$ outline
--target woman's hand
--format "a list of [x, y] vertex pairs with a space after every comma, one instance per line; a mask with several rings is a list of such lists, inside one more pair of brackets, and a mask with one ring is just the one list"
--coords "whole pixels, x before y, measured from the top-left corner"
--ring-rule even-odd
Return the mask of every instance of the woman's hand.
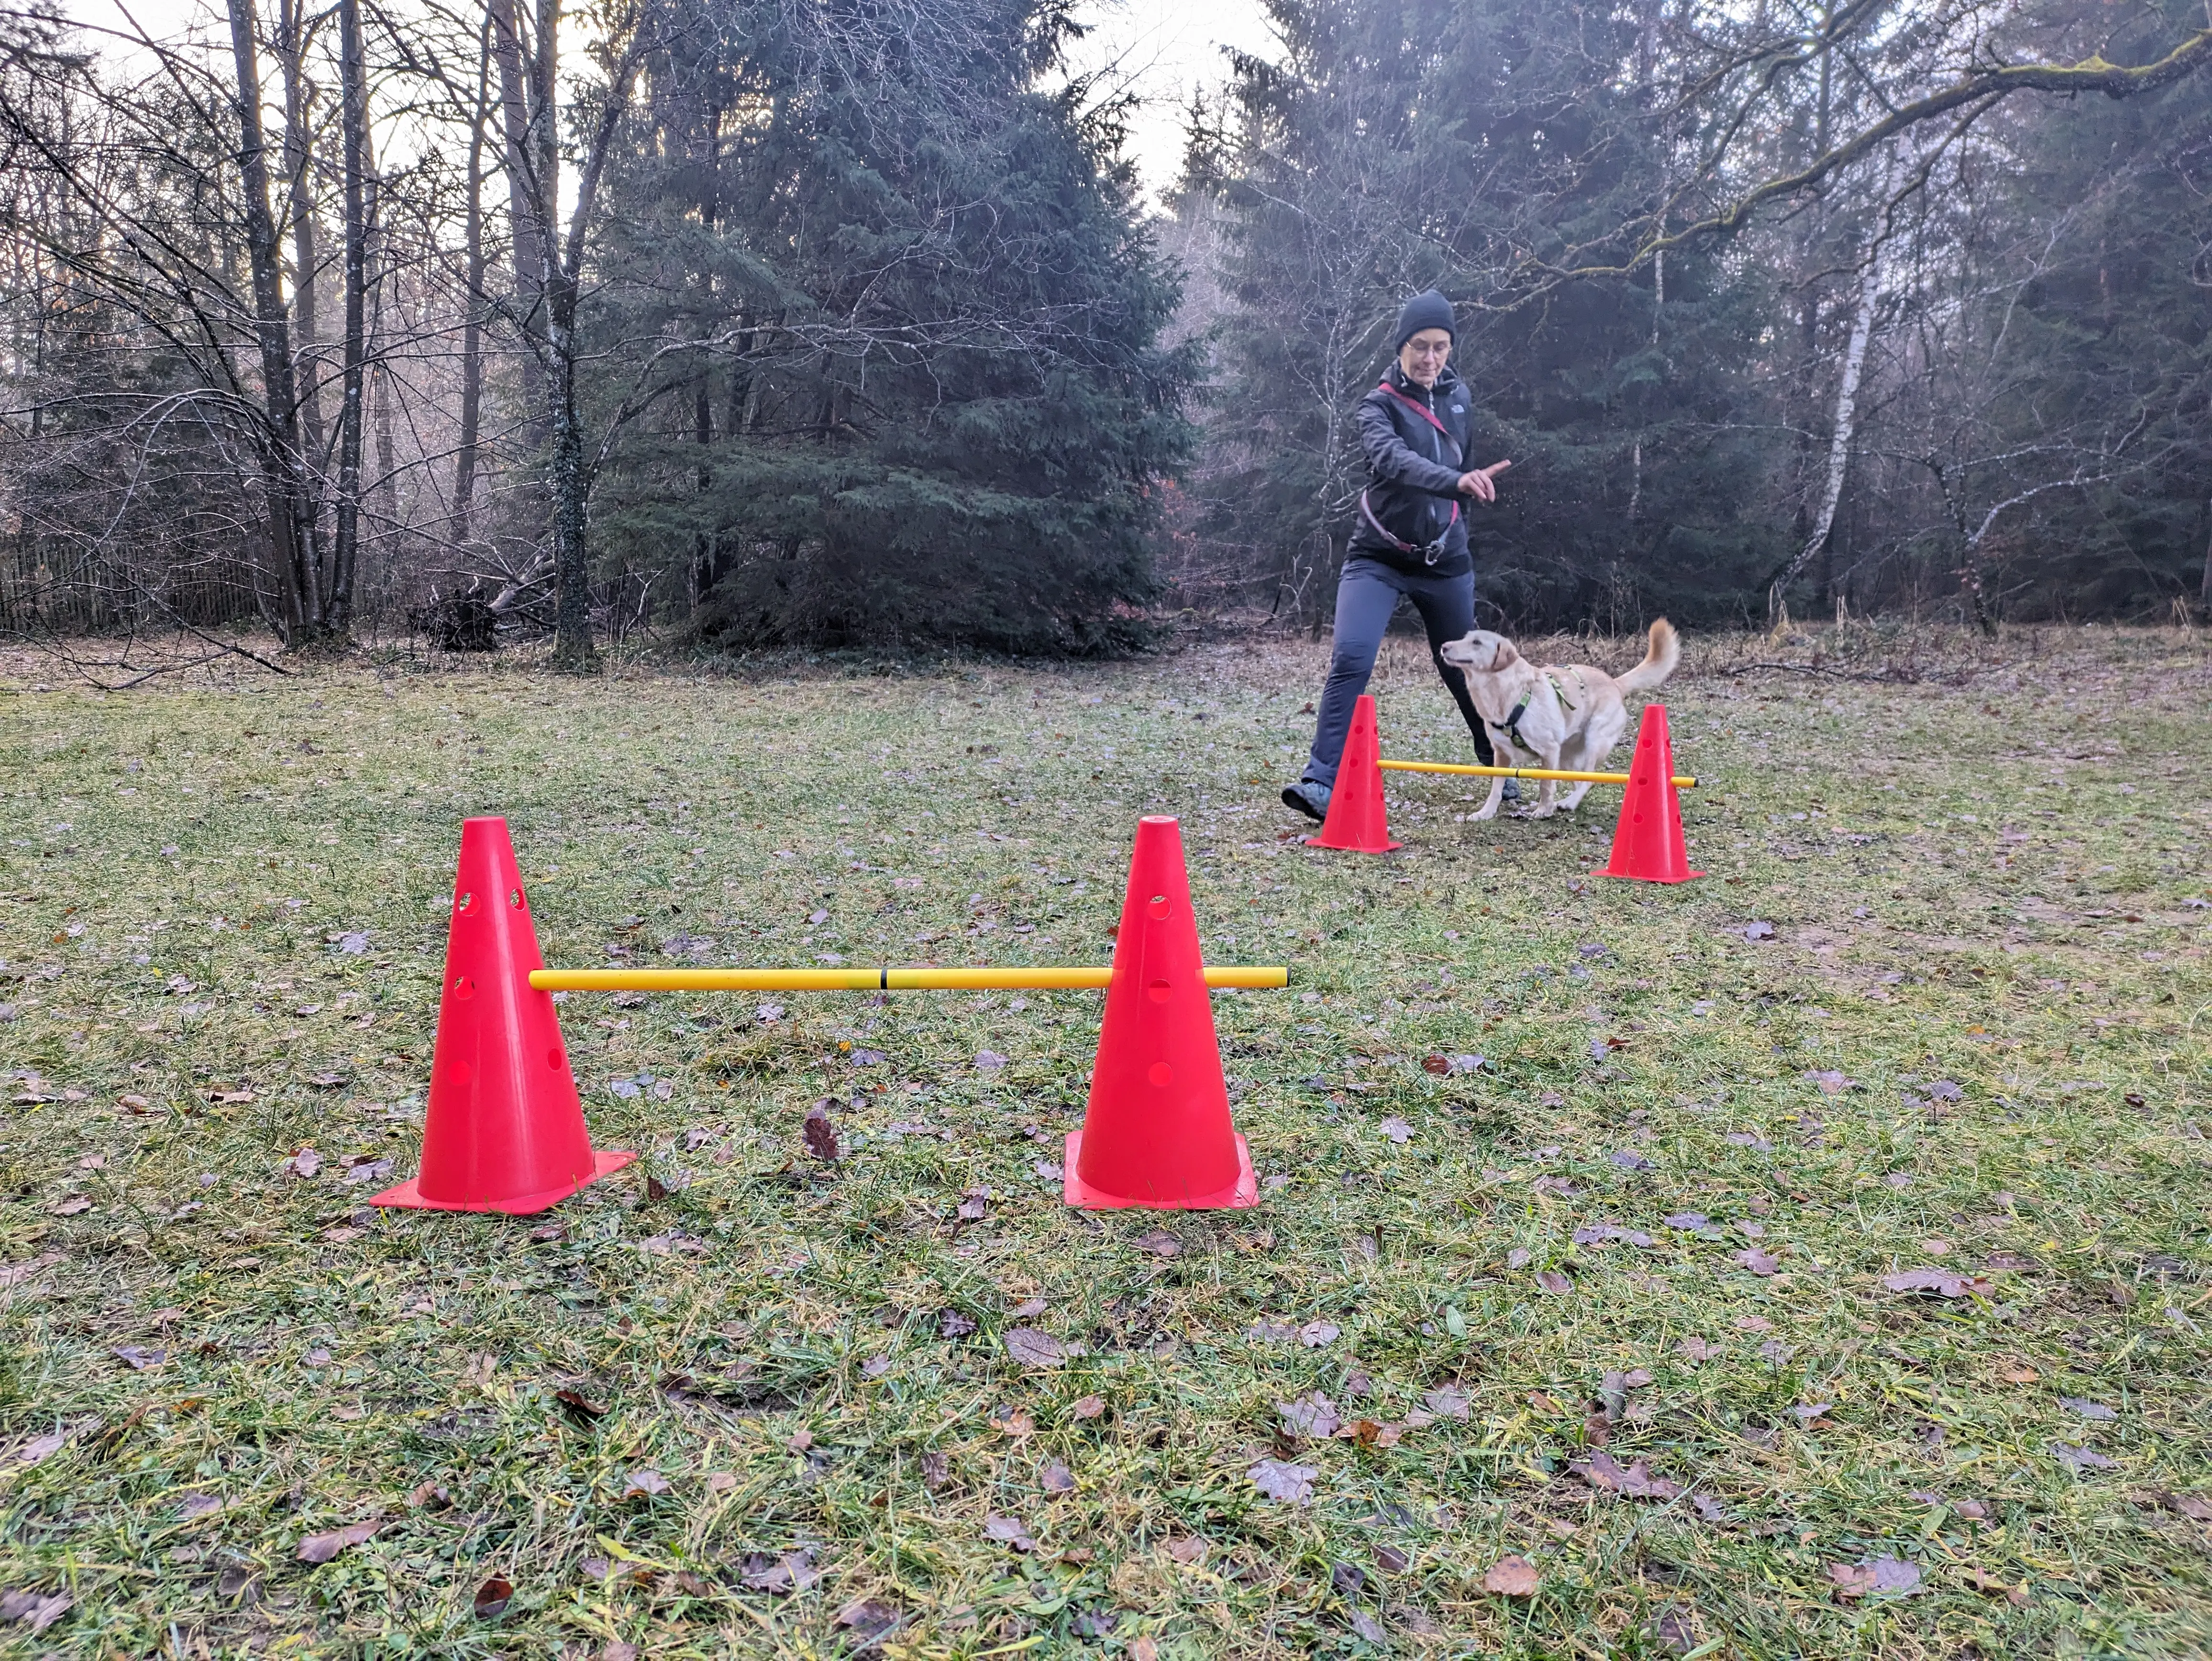
[[1510, 459], [1498, 462], [1486, 468], [1466, 472], [1460, 477], [1458, 490], [1485, 503], [1495, 502], [1496, 495], [1493, 476], [1512, 465]]

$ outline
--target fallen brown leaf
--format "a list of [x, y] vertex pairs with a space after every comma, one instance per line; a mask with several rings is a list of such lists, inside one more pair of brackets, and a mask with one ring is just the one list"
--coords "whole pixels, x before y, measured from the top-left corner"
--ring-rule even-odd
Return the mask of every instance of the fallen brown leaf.
[[511, 1581], [501, 1575], [495, 1574], [486, 1579], [476, 1590], [472, 1601], [473, 1612], [478, 1619], [495, 1619], [505, 1611], [514, 1595], [514, 1588]]
[[327, 1563], [349, 1548], [365, 1542], [382, 1528], [382, 1520], [372, 1518], [336, 1530], [308, 1536], [301, 1542], [295, 1555], [299, 1561], [313, 1564]]
[[1535, 1567], [1519, 1555], [1509, 1555], [1491, 1567], [1483, 1578], [1485, 1589], [1494, 1595], [1519, 1598], [1534, 1597], [1540, 1579]]

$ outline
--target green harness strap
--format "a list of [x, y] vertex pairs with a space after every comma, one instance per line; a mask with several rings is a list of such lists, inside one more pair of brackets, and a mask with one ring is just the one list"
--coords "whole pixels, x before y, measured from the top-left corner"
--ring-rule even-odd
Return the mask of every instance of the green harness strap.
[[[1532, 686], [1513, 708], [1502, 726], [1495, 722], [1491, 723], [1494, 730], [1508, 737], [1516, 746], [1534, 752], [1533, 748], [1522, 739], [1518, 729], [1520, 721], [1526, 715], [1537, 687]], [[1549, 670], [1543, 672], [1543, 681], [1548, 683], [1560, 703], [1571, 711], [1577, 708], [1566, 696], [1556, 676]]]

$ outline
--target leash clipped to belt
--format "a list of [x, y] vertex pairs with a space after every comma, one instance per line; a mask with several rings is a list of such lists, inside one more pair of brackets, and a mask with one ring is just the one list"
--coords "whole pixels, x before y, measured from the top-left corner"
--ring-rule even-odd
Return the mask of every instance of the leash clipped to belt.
[[1402, 555], [1420, 555], [1425, 565], [1434, 566], [1442, 557], [1451, 526], [1457, 523], [1460, 508], [1456, 501], [1452, 505], [1451, 516], [1443, 534], [1426, 545], [1416, 545], [1395, 537], [1384, 527], [1374, 514], [1369, 503], [1367, 491], [1363, 490], [1358, 501], [1361, 514], [1373, 531]]

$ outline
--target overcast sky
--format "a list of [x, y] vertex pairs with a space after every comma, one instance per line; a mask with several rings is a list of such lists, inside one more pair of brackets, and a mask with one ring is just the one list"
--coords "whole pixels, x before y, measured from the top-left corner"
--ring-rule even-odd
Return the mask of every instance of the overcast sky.
[[[1105, 69], [1145, 101], [1132, 124], [1132, 147], [1147, 187], [1155, 194], [1172, 186], [1182, 166], [1182, 117], [1194, 88], [1218, 84], [1225, 76], [1224, 46], [1264, 52], [1271, 42], [1259, 0], [1083, 0], [1080, 15], [1093, 32], [1077, 49], [1079, 70]], [[130, 31], [127, 16], [156, 37], [173, 33], [188, 20], [210, 17], [203, 0], [65, 0], [70, 17], [93, 28]]]
[[1215, 85], [1225, 77], [1224, 46], [1265, 54], [1272, 41], [1259, 0], [1086, 0], [1080, 14], [1094, 32], [1079, 51], [1082, 68], [1112, 66], [1146, 101], [1132, 125], [1132, 147], [1146, 185], [1155, 194], [1172, 186], [1182, 167], [1183, 113], [1194, 88]]

